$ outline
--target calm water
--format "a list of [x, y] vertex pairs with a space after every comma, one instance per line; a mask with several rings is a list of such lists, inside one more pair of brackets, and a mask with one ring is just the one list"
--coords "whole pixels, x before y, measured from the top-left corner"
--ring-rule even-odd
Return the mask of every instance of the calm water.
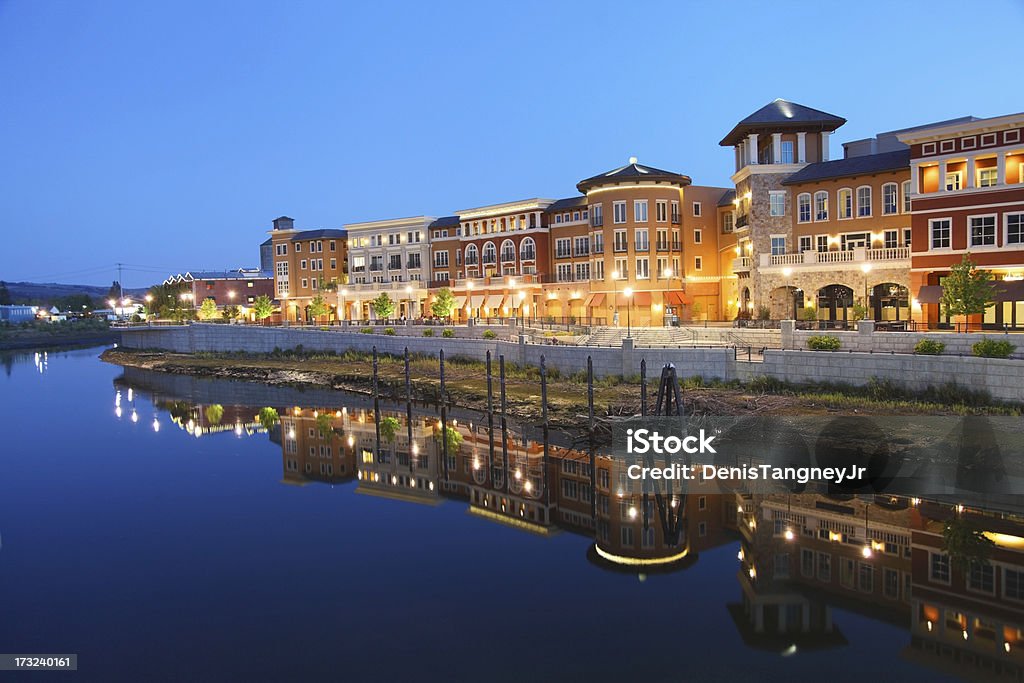
[[[538, 464], [538, 446], [510, 435], [510, 467], [486, 477], [487, 438], [473, 416], [455, 415], [462, 444], [446, 479], [432, 408], [415, 410], [411, 448], [402, 406], [385, 406], [381, 412], [399, 421], [385, 456], [374, 457], [374, 414], [360, 397], [154, 375], [102, 364], [94, 349], [8, 357], [0, 395], [5, 436], [0, 465], [0, 651], [14, 653], [79, 653], [78, 680], [621, 681], [956, 680], [966, 670], [977, 681], [994, 674], [988, 664], [955, 664], [966, 656], [1006, 667], [1019, 661], [1003, 642], [1024, 620], [1018, 605], [938, 594], [929, 603], [908, 541], [877, 562], [870, 585], [854, 564], [855, 591], [845, 587], [847, 555], [838, 547], [825, 568], [812, 554], [810, 578], [803, 578], [804, 549], [819, 551], [818, 540], [799, 538], [784, 551], [773, 531], [743, 534], [734, 495], [689, 495], [682, 530], [673, 537], [656, 518], [636, 535], [590, 517], [586, 464], [561, 449], [549, 482]], [[888, 521], [931, 529], [919, 513]], [[959, 613], [972, 637], [964, 642], [951, 619]], [[280, 421], [256, 419], [263, 407], [274, 407]], [[628, 560], [671, 560], [665, 564], [631, 565]], [[61, 681], [74, 675], [50, 673], [35, 676]], [[756, 581], [745, 569], [758, 557]]]

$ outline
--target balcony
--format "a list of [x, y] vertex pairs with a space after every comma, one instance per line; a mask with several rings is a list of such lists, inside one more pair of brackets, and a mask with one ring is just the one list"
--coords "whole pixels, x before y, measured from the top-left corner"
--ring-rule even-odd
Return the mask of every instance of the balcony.
[[603, 227], [603, 216], [595, 216], [591, 218], [591, 227]]
[[787, 267], [796, 268], [808, 268], [822, 270], [841, 270], [849, 268], [855, 264], [871, 263], [880, 267], [900, 267], [909, 266], [910, 256], [910, 246], [871, 249], [860, 247], [848, 250], [821, 252], [813, 251], [805, 251], [801, 253], [771, 254], [760, 254], [760, 270], [773, 270]]
[[671, 223], [675, 225], [679, 225], [681, 221], [681, 215], [678, 213], [673, 213], [671, 216]]
[[531, 261], [536, 260], [536, 255], [535, 251], [531, 250], [527, 250], [520, 253], [520, 260], [525, 261]]
[[634, 251], [638, 253], [644, 253], [649, 252], [650, 248], [649, 243], [638, 243], [640, 242], [634, 244]]
[[745, 272], [749, 272], [752, 267], [752, 257], [740, 257], [733, 259], [732, 268], [734, 273]]
[[735, 221], [735, 229], [743, 228], [748, 226], [749, 218], [747, 214], [737, 215]]

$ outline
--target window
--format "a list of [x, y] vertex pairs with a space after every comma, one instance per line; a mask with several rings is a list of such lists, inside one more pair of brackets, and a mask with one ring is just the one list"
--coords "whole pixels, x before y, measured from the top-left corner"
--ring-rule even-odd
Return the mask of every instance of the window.
[[302, 289], [304, 289], [308, 288], [308, 281], [306, 278], [302, 278], [301, 281], [301, 285]]
[[992, 594], [995, 592], [994, 585], [994, 568], [990, 565], [973, 564], [968, 572], [967, 583], [968, 587], [972, 590]]
[[831, 581], [831, 554], [823, 553], [817, 553], [817, 576], [818, 580], [825, 582]]
[[955, 191], [961, 189], [961, 172], [951, 172], [946, 174], [945, 185], [945, 189], [948, 191]]
[[478, 264], [479, 260], [479, 251], [477, 245], [471, 244], [466, 247], [465, 254], [465, 264], [468, 266], [474, 266]]
[[912, 243], [912, 228], [904, 228], [903, 232], [904, 234], [904, 241], [903, 246], [910, 247]]
[[818, 253], [828, 252], [829, 250], [828, 235], [816, 235], [816, 249]]
[[[677, 225], [680, 221], [680, 217], [679, 202], [674, 200], [671, 203], [671, 222]], [[1024, 173], [1024, 171], [1021, 172]]]
[[781, 145], [781, 163], [786, 164], [790, 164], [794, 163], [793, 150], [793, 141], [783, 141]]
[[578, 236], [574, 238], [574, 254], [577, 256], [589, 256], [589, 236]]
[[527, 236], [520, 244], [520, 260], [536, 260], [536, 246], [534, 240]]
[[949, 556], [944, 554], [930, 553], [929, 577], [932, 581], [936, 581], [949, 584], [950, 580], [950, 565]]
[[698, 217], [702, 216], [701, 210], [702, 212], [701, 202], [692, 202], [692, 210], [693, 216]]
[[871, 565], [864, 563], [860, 563], [858, 569], [858, 587], [860, 591], [867, 592], [873, 592], [873, 578], [874, 570]]
[[989, 216], [980, 216], [970, 217], [969, 222], [969, 242], [971, 247], [976, 247], [995, 246], [995, 224], [996, 218], [993, 214]]
[[815, 221], [824, 221], [828, 220], [828, 193], [824, 191], [819, 191], [814, 195], [815, 211]]
[[812, 250], [812, 236], [798, 236], [798, 252], [802, 253]]
[[628, 279], [628, 273], [627, 258], [615, 258], [615, 269], [612, 274], [614, 280], [623, 279]]
[[702, 229], [695, 229], [694, 231], [693, 240], [695, 244], [702, 244]]
[[769, 195], [770, 203], [770, 216], [785, 216], [785, 191], [770, 191]]
[[1005, 218], [1006, 224], [1006, 235], [1005, 244], [1024, 244], [1024, 213], [1017, 214], [1006, 214]]
[[1003, 590], [1005, 597], [1016, 600], [1020, 600], [1024, 601], [1024, 572], [1012, 570], [1008, 568], [1003, 568]]
[[593, 243], [593, 247], [592, 251], [596, 254], [602, 254], [604, 251], [603, 236], [603, 232], [595, 232], [592, 237]]
[[837, 210], [839, 219], [847, 219], [851, 218], [853, 214], [852, 199], [852, 191], [848, 188], [840, 189], [837, 196], [838, 200]]
[[303, 259], [301, 260], [300, 261], [300, 270], [307, 270], [307, 260]]
[[586, 281], [590, 279], [590, 262], [575, 263], [575, 279], [578, 281]]
[[978, 171], [978, 187], [989, 187], [997, 185], [997, 168], [985, 168]]
[[801, 548], [801, 575], [805, 577], [811, 577], [814, 575], [815, 557], [814, 552], [806, 548]]
[[572, 281], [572, 264], [562, 263], [557, 265], [557, 278], [559, 282], [565, 282]]
[[633, 546], [633, 528], [631, 527], [625, 526], [621, 528], [621, 541], [623, 546]]
[[634, 221], [640, 223], [646, 223], [648, 219], [648, 204], [647, 200], [634, 200]]
[[613, 203], [613, 222], [617, 224], [626, 223], [626, 201], [617, 201]]
[[482, 254], [482, 260], [483, 264], [492, 264], [496, 263], [496, 246], [491, 242], [487, 242], [484, 246]]
[[723, 229], [722, 227], [724, 233], [732, 233], [734, 229], [734, 215], [731, 211], [723, 214]]
[[782, 255], [786, 253], [786, 239], [784, 235], [771, 235], [771, 255]]
[[946, 218], [944, 219], [934, 219], [929, 221], [931, 240], [930, 238], [931, 249], [947, 249], [951, 247], [951, 219]]
[[331, 258], [329, 262], [330, 264], [330, 269], [333, 271], [337, 269], [337, 261], [335, 258]]
[[647, 229], [637, 229], [635, 232], [635, 251], [649, 251], [649, 234]]
[[636, 258], [636, 272], [635, 277], [638, 279], [649, 279], [649, 258], [645, 257]]
[[858, 217], [870, 217], [872, 214], [872, 208], [871, 204], [872, 200], [872, 189], [868, 186], [863, 186], [858, 188], [857, 193], [857, 201]]
[[694, 268], [697, 272], [702, 270], [702, 257], [698, 256], [696, 256], [694, 260]]
[[897, 213], [898, 203], [898, 188], [896, 183], [885, 183], [882, 188], [882, 199], [883, 203], [882, 212], [887, 215]]
[[421, 268], [421, 254], [418, 252], [409, 254], [407, 267], [411, 269], [416, 269]]
[[599, 227], [603, 226], [603, 204], [596, 204], [591, 206], [591, 223], [593, 227]]
[[389, 264], [388, 266], [389, 270], [401, 270], [402, 264], [401, 254], [390, 254], [389, 257]]
[[899, 571], [889, 568], [885, 568], [883, 578], [883, 592], [886, 597], [892, 599], [899, 599]]
[[883, 246], [887, 249], [893, 249], [898, 247], [898, 230], [886, 230], [883, 235]]
[[598, 280], [604, 280], [604, 260], [597, 260], [593, 262], [593, 270], [594, 278]]
[[555, 218], [555, 222], [556, 224], [560, 224], [562, 222], [562, 218], [561, 214], [556, 214]]
[[807, 193], [804, 193], [797, 196], [798, 212], [798, 222], [807, 222], [811, 221], [811, 195]]
[[668, 206], [667, 201], [663, 200], [656, 200], [656, 222], [667, 222], [668, 218]]
[[556, 258], [566, 258], [571, 256], [571, 240], [568, 238], [561, 238], [556, 240]]
[[911, 213], [911, 181], [906, 181], [902, 183], [903, 201], [903, 213]]
[[443, 268], [448, 267], [449, 263], [449, 251], [435, 251], [434, 254], [434, 266]]
[[301, 252], [301, 246], [302, 246], [301, 242], [296, 242], [294, 246], [295, 248], [295, 252], [297, 253]]

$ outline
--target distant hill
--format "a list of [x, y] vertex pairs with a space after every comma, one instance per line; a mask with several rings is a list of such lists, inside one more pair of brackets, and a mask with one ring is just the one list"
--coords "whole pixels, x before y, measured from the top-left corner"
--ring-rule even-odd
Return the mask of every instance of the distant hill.
[[[60, 298], [76, 295], [84, 294], [96, 300], [98, 304], [106, 298], [110, 285], [102, 286], [50, 283], [12, 282], [5, 282], [13, 302], [27, 304], [49, 304]], [[146, 289], [124, 289], [125, 296], [136, 297], [141, 297], [145, 295]]]

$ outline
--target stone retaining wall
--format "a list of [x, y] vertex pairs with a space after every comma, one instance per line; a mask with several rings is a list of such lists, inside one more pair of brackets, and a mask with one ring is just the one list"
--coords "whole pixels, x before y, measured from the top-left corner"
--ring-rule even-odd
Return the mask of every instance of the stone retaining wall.
[[876, 332], [871, 321], [858, 323], [858, 331], [819, 331], [795, 330], [789, 321], [782, 321], [781, 347], [785, 349], [800, 350], [807, 350], [807, 340], [813, 336], [824, 335], [836, 337], [841, 341], [841, 350], [870, 353], [895, 353], [912, 354], [917, 343], [925, 338], [945, 344], [944, 354], [952, 356], [972, 356], [972, 345], [984, 339], [1006, 340], [1016, 345], [1015, 358], [1024, 358], [1024, 335], [1001, 333], [899, 332]]

